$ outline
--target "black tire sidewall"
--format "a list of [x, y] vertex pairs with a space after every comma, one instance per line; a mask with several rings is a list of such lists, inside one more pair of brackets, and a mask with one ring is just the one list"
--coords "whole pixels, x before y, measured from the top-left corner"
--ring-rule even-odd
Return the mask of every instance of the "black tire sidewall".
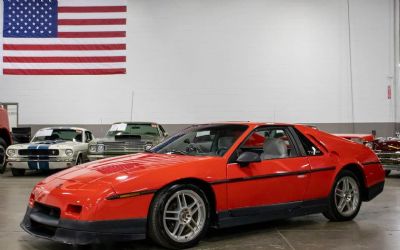
[[12, 171], [13, 176], [19, 177], [20, 176], [24, 176], [24, 175], [26, 171], [25, 169], [21, 169], [11, 168], [11, 173]]
[[[153, 230], [157, 230], [156, 234], [162, 237], [159, 237], [158, 241], [160, 241], [160, 238], [165, 242], [157, 242], [166, 247], [176, 249], [190, 248], [197, 244], [204, 236], [207, 232], [210, 222], [210, 204], [206, 195], [203, 190], [195, 185], [191, 184], [176, 184], [166, 188], [157, 195], [153, 202], [152, 206], [152, 210], [150, 213], [150, 222], [155, 221]], [[190, 190], [195, 192], [203, 199], [206, 209], [206, 215], [204, 227], [197, 237], [186, 243], [177, 242], [170, 238], [164, 228], [163, 223], [163, 213], [166, 203], [170, 197], [180, 190]]]
[[[360, 182], [356, 175], [351, 171], [346, 170], [342, 170], [338, 175], [334, 183], [329, 200], [330, 200], [330, 209], [337, 221], [344, 221], [351, 220], [355, 217], [356, 217], [361, 207], [362, 201], [362, 195], [361, 197], [362, 192]], [[353, 214], [349, 216], [345, 216], [339, 213], [336, 206], [335, 199], [335, 191], [337, 184], [343, 177], [350, 177], [354, 179], [358, 186], [359, 194], [359, 203], [357, 208]]]

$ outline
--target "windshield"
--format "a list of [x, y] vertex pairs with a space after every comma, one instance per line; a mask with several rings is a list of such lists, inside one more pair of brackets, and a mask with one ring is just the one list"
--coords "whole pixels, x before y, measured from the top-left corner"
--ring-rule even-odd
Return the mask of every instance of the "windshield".
[[119, 123], [117, 124], [113, 124], [109, 130], [106, 135], [108, 137], [113, 137], [117, 135], [142, 135], [159, 136], [159, 132], [158, 128], [156, 124], [135, 124]]
[[82, 142], [82, 130], [64, 129], [42, 129], [37, 132], [31, 142], [48, 141], [69, 141]]
[[169, 139], [150, 150], [151, 152], [165, 154], [179, 154], [201, 156], [223, 156], [248, 127], [244, 125], [201, 125], [199, 126], [191, 127], [173, 136]]

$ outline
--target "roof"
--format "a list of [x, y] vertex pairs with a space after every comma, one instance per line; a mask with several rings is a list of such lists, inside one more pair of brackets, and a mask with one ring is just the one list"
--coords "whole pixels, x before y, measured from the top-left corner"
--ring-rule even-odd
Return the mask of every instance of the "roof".
[[122, 121], [120, 122], [116, 122], [112, 124], [116, 124], [124, 123], [129, 124], [159, 124], [155, 122], [151, 122], [147, 121], [145, 122], [137, 121]]
[[47, 127], [39, 129], [40, 130], [55, 129], [65, 129], [78, 130], [82, 130], [86, 131], [88, 129], [76, 127], [70, 127], [64, 126], [62, 127]]

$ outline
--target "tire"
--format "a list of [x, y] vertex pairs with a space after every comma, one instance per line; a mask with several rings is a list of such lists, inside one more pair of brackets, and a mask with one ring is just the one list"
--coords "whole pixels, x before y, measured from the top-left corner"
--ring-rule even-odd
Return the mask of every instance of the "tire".
[[347, 221], [351, 220], [356, 217], [360, 209], [362, 203], [361, 194], [360, 182], [357, 177], [354, 173], [348, 170], [343, 170], [337, 176], [330, 195], [328, 209], [322, 214], [331, 221]]
[[0, 140], [0, 174], [4, 173], [6, 168], [6, 152], [7, 144], [1, 137]]
[[24, 176], [26, 170], [25, 169], [21, 169], [11, 168], [12, 174], [12, 175], [17, 177], [20, 176]]
[[392, 170], [385, 170], [385, 176], [388, 177], [390, 175], [391, 171]]
[[[154, 197], [149, 213], [148, 224], [148, 236], [156, 243], [168, 249], [181, 249], [193, 247], [203, 238], [207, 231], [210, 224], [210, 204], [208, 199], [204, 192], [197, 186], [190, 184], [177, 184], [164, 189]], [[171, 211], [170, 213], [165, 211]]]

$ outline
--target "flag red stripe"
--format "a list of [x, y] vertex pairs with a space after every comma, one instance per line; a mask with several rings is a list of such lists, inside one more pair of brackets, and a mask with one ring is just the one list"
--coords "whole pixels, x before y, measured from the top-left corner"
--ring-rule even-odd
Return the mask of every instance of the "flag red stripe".
[[84, 13], [103, 12], [126, 12], [128, 7], [124, 6], [77, 6], [69, 6], [67, 7], [58, 7], [58, 13]]
[[120, 19], [59, 19], [58, 21], [58, 25], [122, 25], [126, 24], [126, 19], [122, 18]]
[[55, 44], [47, 45], [41, 44], [43, 45], [21, 44], [3, 44], [3, 50], [23, 50], [30, 51], [35, 50], [33, 51], [40, 50], [75, 50], [125, 50], [126, 48], [126, 44]]
[[85, 75], [90, 74], [94, 75], [109, 74], [125, 74], [127, 69], [123, 68], [116, 68], [114, 69], [3, 69], [3, 74], [12, 75], [67, 75]]
[[126, 57], [124, 56], [120, 56], [98, 57], [10, 57], [7, 56], [3, 57], [3, 62], [10, 63], [96, 63], [117, 62], [126, 62]]
[[58, 37], [63, 38], [98, 38], [117, 37], [126, 37], [126, 32], [124, 31], [108, 31], [106, 32], [58, 32]]

